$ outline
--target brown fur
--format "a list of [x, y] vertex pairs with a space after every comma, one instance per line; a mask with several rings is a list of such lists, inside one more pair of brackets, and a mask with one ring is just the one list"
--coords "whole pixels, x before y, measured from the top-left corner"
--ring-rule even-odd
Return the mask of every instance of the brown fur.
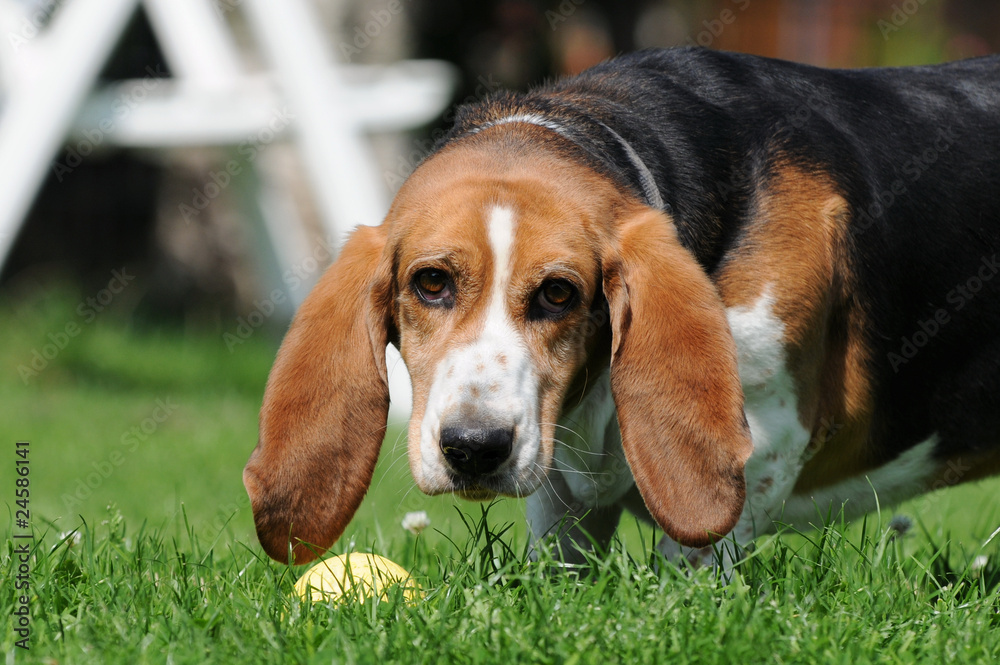
[[756, 213], [746, 228], [738, 246], [724, 262], [714, 280], [727, 307], [752, 305], [770, 284], [775, 314], [784, 324], [789, 367], [796, 380], [799, 403], [799, 420], [812, 434], [808, 460], [798, 480], [796, 492], [835, 483], [874, 467], [877, 461], [867, 455], [873, 408], [870, 381], [865, 371], [867, 356], [863, 333], [865, 314], [853, 305], [850, 295], [853, 276], [846, 249], [849, 219], [847, 203], [828, 177], [777, 161], [760, 195]]
[[244, 482], [251, 499], [258, 536], [267, 554], [276, 560], [302, 564], [312, 560], [340, 536], [367, 491], [385, 431], [388, 403], [384, 353], [387, 340], [388, 306], [376, 277], [384, 244], [385, 228], [362, 227], [352, 235], [334, 266], [328, 270], [296, 316], [270, 374], [260, 417], [260, 439], [244, 471]]
[[749, 429], [743, 411], [743, 395], [737, 368], [736, 351], [718, 293], [691, 255], [679, 244], [671, 222], [663, 214], [644, 208], [620, 222], [614, 244], [604, 258], [604, 288], [611, 307], [614, 336], [612, 348], [612, 386], [627, 460], [650, 514], [671, 538], [687, 546], [703, 546], [732, 529], [741, 514], [745, 496], [744, 465], [753, 450]]

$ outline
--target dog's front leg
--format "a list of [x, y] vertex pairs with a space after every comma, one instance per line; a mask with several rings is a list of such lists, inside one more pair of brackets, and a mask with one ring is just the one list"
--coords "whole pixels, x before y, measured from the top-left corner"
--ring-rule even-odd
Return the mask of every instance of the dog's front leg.
[[527, 520], [531, 535], [531, 558], [536, 560], [541, 549], [550, 549], [556, 557], [566, 563], [575, 564], [585, 563], [585, 552], [606, 549], [617, 527], [622, 511], [619, 505], [601, 506], [589, 506], [574, 497], [561, 473], [553, 471], [541, 488], [527, 498]]

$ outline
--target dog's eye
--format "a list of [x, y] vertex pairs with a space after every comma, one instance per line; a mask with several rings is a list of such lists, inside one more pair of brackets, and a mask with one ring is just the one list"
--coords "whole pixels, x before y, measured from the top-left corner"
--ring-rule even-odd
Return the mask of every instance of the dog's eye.
[[420, 297], [425, 301], [430, 303], [441, 304], [448, 302], [452, 295], [452, 290], [448, 274], [442, 270], [434, 269], [426, 269], [417, 273], [414, 278], [414, 287]]
[[566, 311], [575, 302], [576, 290], [567, 280], [556, 279], [544, 282], [538, 292], [536, 302], [539, 308], [544, 312], [550, 315], [557, 315]]

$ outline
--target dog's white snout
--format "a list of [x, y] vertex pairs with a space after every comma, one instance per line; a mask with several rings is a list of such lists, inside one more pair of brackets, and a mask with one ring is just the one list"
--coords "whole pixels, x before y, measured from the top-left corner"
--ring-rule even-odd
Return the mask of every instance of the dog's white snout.
[[538, 445], [538, 381], [525, 351], [512, 344], [516, 338], [508, 330], [506, 335], [485, 335], [472, 344], [454, 351], [442, 360], [430, 389], [421, 429], [421, 450], [426, 478], [444, 478], [452, 475], [513, 477], [534, 460]]

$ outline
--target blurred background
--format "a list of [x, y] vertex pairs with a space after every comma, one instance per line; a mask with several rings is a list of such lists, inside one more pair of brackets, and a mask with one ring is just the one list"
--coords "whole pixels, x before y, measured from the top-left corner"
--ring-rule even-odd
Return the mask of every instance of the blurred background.
[[[207, 528], [245, 540], [252, 527], [239, 473], [256, 440], [256, 418], [268, 369], [289, 319], [353, 225], [378, 223], [394, 192], [449, 124], [455, 104], [480, 99], [501, 88], [525, 89], [552, 77], [573, 74], [616, 54], [642, 48], [697, 45], [838, 67], [934, 63], [996, 52], [1000, 46], [1000, 4], [991, 0], [204, 0], [0, 0], [0, 447], [0, 488], [12, 487], [14, 441], [31, 441], [34, 516], [57, 531], [120, 514], [131, 521], [170, 524], [182, 511]], [[427, 509], [435, 520], [454, 510], [451, 498], [426, 499], [413, 489], [403, 457], [405, 410], [396, 410], [373, 490], [349, 536], [364, 541], [395, 531], [404, 512]], [[932, 500], [944, 514], [951, 502], [977, 501], [987, 490], [975, 485]], [[393, 374], [405, 404], [405, 373], [396, 363]]]

